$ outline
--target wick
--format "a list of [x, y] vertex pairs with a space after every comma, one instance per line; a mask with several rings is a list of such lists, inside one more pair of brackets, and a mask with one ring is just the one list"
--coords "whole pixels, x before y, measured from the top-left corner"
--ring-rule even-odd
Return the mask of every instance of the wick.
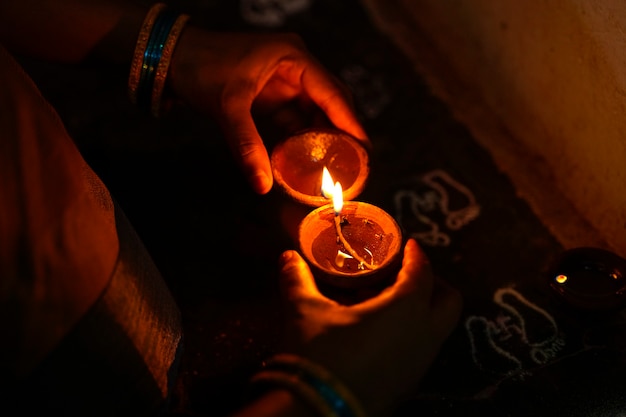
[[352, 257], [356, 259], [360, 264], [366, 268], [371, 270], [376, 269], [375, 265], [369, 263], [357, 253], [346, 240], [341, 230], [341, 221], [340, 216], [337, 212], [334, 218], [337, 235], [344, 247], [349, 253]]

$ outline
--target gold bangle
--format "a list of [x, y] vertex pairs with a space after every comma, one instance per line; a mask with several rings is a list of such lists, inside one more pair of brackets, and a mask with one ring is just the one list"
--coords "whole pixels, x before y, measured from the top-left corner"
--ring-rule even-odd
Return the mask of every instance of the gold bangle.
[[145, 52], [150, 35], [156, 19], [159, 15], [166, 7], [166, 3], [155, 3], [149, 10], [143, 22], [139, 33], [134, 52], [129, 75], [128, 86], [130, 100], [133, 104], [137, 104], [137, 94], [144, 57]]
[[161, 100], [169, 67], [173, 53], [175, 47], [183, 28], [189, 19], [189, 15], [185, 14], [182, 14], [178, 16], [169, 33], [163, 48], [162, 54], [156, 70], [151, 97], [151, 110], [154, 117], [158, 117], [161, 106]]

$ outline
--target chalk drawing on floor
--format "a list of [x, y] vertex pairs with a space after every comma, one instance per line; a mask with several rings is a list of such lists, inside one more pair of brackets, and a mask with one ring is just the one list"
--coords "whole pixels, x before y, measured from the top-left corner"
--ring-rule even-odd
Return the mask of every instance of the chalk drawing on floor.
[[496, 290], [493, 296], [493, 302], [502, 309], [493, 317], [487, 317], [475, 315], [469, 316], [465, 321], [465, 329], [471, 345], [471, 353], [474, 364], [483, 371], [495, 374], [507, 375], [528, 372], [537, 366], [546, 364], [557, 356], [563, 349], [565, 345], [564, 339], [560, 334], [556, 321], [548, 312], [526, 298], [515, 289], [508, 287]]
[[404, 229], [409, 236], [414, 238], [422, 244], [430, 246], [449, 246], [451, 242], [450, 231], [457, 231], [479, 216], [481, 209], [472, 191], [443, 170], [438, 169], [426, 173], [418, 177], [415, 184], [415, 188], [398, 190], [394, 194], [395, 217], [400, 226]]

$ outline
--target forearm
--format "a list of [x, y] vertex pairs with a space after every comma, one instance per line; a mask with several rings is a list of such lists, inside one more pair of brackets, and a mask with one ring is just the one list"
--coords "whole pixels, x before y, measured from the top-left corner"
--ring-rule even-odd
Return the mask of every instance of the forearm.
[[138, 33], [147, 8], [133, 1], [103, 0], [4, 0], [0, 2], [0, 40], [12, 53], [27, 56], [59, 62], [77, 63], [92, 58], [117, 63], [125, 63], [130, 62]]

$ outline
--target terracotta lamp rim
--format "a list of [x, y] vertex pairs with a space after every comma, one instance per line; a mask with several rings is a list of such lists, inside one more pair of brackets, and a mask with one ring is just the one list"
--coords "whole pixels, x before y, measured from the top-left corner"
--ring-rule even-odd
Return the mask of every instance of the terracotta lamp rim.
[[[399, 264], [402, 241], [401, 229], [393, 217], [377, 206], [368, 203], [357, 201], [350, 201], [345, 203], [344, 208], [341, 215], [345, 215], [360, 219], [366, 218], [372, 221], [382, 229], [385, 241], [384, 258], [378, 260], [376, 269], [355, 270], [348, 272], [324, 265], [316, 259], [314, 245], [319, 244], [318, 240], [324, 230], [334, 232], [334, 224], [333, 220], [335, 216], [333, 206], [329, 204], [317, 208], [311, 212], [301, 221], [298, 231], [298, 243], [300, 251], [311, 267], [315, 277], [321, 281], [336, 287], [354, 288], [371, 286], [387, 278], [390, 274], [395, 271], [394, 266]], [[332, 241], [331, 244], [337, 245], [336, 241]]]
[[360, 141], [352, 136], [340, 130], [327, 128], [309, 128], [297, 132], [278, 143], [273, 148], [270, 158], [275, 185], [286, 195], [297, 202], [312, 207], [319, 207], [329, 203], [328, 199], [321, 195], [321, 188], [315, 186], [317, 180], [321, 180], [321, 173], [324, 166], [328, 168], [335, 179], [342, 183], [344, 201], [353, 200], [361, 194], [367, 182], [370, 171], [370, 160], [368, 151]]

